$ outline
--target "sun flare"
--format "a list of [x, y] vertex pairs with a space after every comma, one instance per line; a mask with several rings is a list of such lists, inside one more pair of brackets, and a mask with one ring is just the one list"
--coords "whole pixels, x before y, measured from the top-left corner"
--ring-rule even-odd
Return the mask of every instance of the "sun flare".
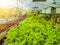
[[0, 7], [8, 6], [11, 2], [11, 0], [0, 0]]

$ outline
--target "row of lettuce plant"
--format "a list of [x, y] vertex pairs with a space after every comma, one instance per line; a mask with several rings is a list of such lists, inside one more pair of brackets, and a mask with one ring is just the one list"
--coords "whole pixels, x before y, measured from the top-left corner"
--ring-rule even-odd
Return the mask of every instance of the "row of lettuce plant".
[[4, 44], [5, 45], [60, 45], [60, 25], [59, 25], [54, 28], [52, 26], [52, 22], [50, 19], [49, 21], [45, 20], [44, 16], [46, 15], [39, 14], [36, 16], [31, 16], [30, 18], [30, 16], [25, 19], [18, 24], [19, 25], [15, 27], [10, 29], [9, 30], [7, 33], [6, 38]]

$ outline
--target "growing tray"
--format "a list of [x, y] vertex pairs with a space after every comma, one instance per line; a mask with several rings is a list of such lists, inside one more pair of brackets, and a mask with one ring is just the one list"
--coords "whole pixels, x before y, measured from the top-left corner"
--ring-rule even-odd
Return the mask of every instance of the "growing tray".
[[15, 26], [26, 17], [26, 15], [21, 16], [20, 18], [7, 22], [3, 24], [0, 24], [0, 40], [2, 40], [5, 36], [9, 28], [10, 30], [10, 28]]

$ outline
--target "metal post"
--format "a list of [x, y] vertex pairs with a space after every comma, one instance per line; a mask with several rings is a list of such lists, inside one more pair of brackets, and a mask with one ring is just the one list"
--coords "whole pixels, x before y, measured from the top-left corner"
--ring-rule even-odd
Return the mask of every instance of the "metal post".
[[[19, 7], [18, 6], [18, 1], [20, 0], [16, 0], [17, 2], [17, 8], [16, 11]], [[19, 15], [19, 10], [17, 13], [18, 17]]]

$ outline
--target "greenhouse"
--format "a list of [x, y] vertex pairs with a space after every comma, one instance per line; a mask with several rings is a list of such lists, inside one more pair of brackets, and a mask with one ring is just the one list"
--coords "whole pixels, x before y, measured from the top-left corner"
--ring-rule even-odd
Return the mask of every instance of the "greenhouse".
[[60, 0], [0, 0], [0, 45], [60, 45]]

